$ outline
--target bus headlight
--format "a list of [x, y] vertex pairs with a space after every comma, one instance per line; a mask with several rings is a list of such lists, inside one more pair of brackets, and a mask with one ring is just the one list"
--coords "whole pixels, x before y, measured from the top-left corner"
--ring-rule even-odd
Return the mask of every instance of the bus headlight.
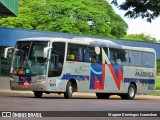
[[37, 80], [40, 81], [44, 81], [46, 79], [46, 75], [37, 75]]

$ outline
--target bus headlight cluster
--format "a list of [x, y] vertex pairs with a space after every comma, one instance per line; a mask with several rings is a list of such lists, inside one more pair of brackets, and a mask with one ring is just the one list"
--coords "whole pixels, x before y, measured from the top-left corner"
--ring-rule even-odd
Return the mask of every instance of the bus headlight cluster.
[[46, 75], [37, 75], [37, 80], [40, 81], [44, 81], [46, 79]]

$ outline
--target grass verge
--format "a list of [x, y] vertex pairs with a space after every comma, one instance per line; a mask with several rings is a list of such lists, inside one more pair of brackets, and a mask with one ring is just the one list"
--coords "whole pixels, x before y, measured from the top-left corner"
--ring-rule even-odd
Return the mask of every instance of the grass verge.
[[160, 90], [160, 78], [157, 78], [156, 81], [156, 90]]

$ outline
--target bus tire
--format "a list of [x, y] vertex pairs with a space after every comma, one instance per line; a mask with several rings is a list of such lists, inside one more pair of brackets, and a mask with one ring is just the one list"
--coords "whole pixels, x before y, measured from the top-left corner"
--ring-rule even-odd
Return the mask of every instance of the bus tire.
[[34, 94], [35, 98], [41, 98], [43, 93], [44, 92], [38, 91], [34, 91]]
[[70, 80], [67, 84], [66, 88], [66, 92], [64, 94], [64, 98], [68, 99], [72, 98], [73, 89], [72, 82]]
[[97, 98], [100, 99], [107, 99], [111, 96], [109, 94], [105, 93], [96, 93]]
[[122, 94], [121, 97], [123, 99], [131, 99], [129, 100], [134, 99], [136, 93], [136, 89], [135, 85], [131, 84], [130, 84], [128, 88], [128, 93], [126, 94]]

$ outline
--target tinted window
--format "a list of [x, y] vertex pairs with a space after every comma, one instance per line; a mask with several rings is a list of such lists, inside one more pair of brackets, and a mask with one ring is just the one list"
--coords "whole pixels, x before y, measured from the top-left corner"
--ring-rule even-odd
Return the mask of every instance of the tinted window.
[[89, 52], [87, 50], [86, 48], [88, 47], [85, 48], [85, 46], [78, 45], [74, 44], [68, 44], [67, 56], [67, 60], [70, 61], [82, 62], [86, 60], [85, 59], [84, 55]]
[[[95, 52], [95, 47], [88, 47], [89, 50], [89, 54], [90, 56], [89, 57], [90, 57], [90, 62], [96, 62], [96, 63], [101, 63], [102, 62], [102, 54], [101, 54], [101, 50], [100, 50], [100, 54], [96, 54], [96, 52]], [[100, 49], [100, 48], [99, 49]]]
[[67, 57], [67, 61], [71, 61], [82, 62], [92, 62], [101, 63], [102, 59], [101, 50], [100, 53], [98, 56], [95, 51], [95, 47], [93, 47], [85, 45], [81, 45], [73, 44], [69, 43], [68, 46]]
[[136, 51], [131, 51], [129, 52], [130, 54], [130, 65], [134, 66], [138, 66], [141, 67], [142, 65], [142, 52]]
[[146, 67], [153, 68], [155, 64], [155, 55], [152, 53], [138, 51], [132, 50], [130, 50], [116, 49], [110, 48], [109, 53], [109, 59], [111, 63], [111, 64], [116, 65], [128, 65], [132, 66], [143, 67], [141, 66]]
[[109, 57], [111, 64], [124, 65], [128, 65], [129, 63], [129, 58], [128, 51], [127, 50], [119, 49], [110, 49], [110, 57]]
[[155, 57], [153, 53], [142, 52], [144, 53], [142, 53], [143, 59], [143, 66], [146, 67], [154, 67]]
[[108, 56], [108, 48], [103, 48], [107, 56]]

